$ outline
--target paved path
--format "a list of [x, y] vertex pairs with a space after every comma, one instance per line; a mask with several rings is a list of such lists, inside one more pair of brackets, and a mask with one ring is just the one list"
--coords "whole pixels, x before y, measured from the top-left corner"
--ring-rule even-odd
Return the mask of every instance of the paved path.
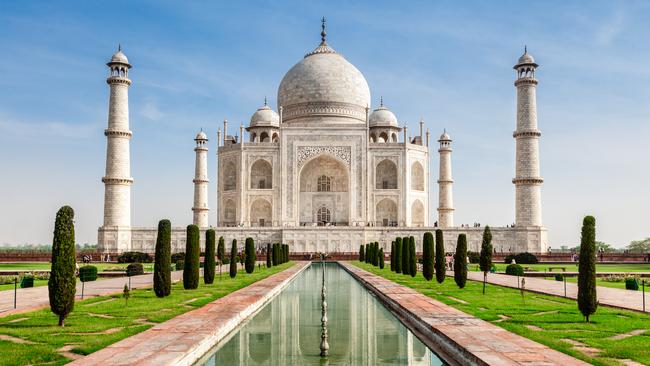
[[[22, 312], [34, 310], [49, 306], [48, 286], [39, 286], [31, 288], [18, 289], [16, 302], [18, 306], [14, 310], [14, 290], [10, 290], [0, 291], [0, 317]], [[104, 296], [122, 292], [125, 284], [129, 282], [128, 277], [117, 277], [119, 278], [102, 279], [91, 282], [86, 282], [84, 287], [84, 299], [99, 296]], [[131, 288], [145, 288], [153, 286], [153, 273], [131, 277]], [[182, 271], [172, 271], [172, 282], [182, 280]], [[76, 299], [80, 301], [82, 282], [77, 281]], [[223, 275], [228, 275], [229, 265], [222, 265]], [[216, 276], [220, 275], [218, 266], [216, 272]]]
[[363, 270], [349, 263], [341, 262], [344, 267], [380, 299], [388, 307], [392, 309], [405, 321], [422, 333], [423, 340], [435, 350], [451, 356], [458, 364], [497, 365], [551, 365], [574, 366], [588, 364], [538, 343], [510, 332], [497, 326], [467, 314], [422, 294], [413, 289], [406, 287]]
[[[597, 297], [600, 304], [626, 309], [639, 311], [643, 311], [643, 295], [641, 291], [635, 291], [597, 286]], [[549, 280], [540, 278], [524, 277], [519, 277], [519, 280], [525, 278], [525, 289], [529, 291], [559, 296], [564, 296], [564, 283], [559, 281]], [[517, 282], [518, 277], [509, 275], [489, 273], [487, 277], [488, 283], [513, 288], [518, 288]], [[566, 282], [566, 294], [568, 298], [576, 299], [577, 295], [577, 283]], [[468, 272], [468, 279], [479, 281], [483, 281], [483, 272]], [[645, 310], [650, 312], [650, 296], [647, 292], [645, 295], [646, 306]], [[449, 272], [453, 278], [453, 272]]]
[[247, 318], [252, 315], [278, 293], [297, 275], [308, 266], [309, 262], [298, 262], [290, 268], [247, 286], [212, 302], [198, 309], [187, 312], [131, 337], [122, 340], [94, 353], [68, 364], [72, 366], [107, 365], [123, 366], [128, 365], [191, 365], [206, 353], [215, 344], [226, 336]]

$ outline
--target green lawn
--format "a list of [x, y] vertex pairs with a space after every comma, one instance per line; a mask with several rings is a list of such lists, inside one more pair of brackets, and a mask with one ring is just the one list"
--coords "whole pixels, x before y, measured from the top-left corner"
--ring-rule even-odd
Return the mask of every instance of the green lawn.
[[[625, 289], [625, 281], [620, 282], [616, 282], [606, 281], [601, 278], [597, 278], [596, 281], [597, 286], [610, 287], [612, 288]], [[577, 283], [577, 277], [566, 277], [566, 282]], [[650, 291], [650, 278], [645, 278], [646, 284], [646, 291]], [[554, 277], [547, 277], [544, 279], [556, 281]], [[641, 291], [641, 282], [639, 282], [639, 291]]]
[[[235, 279], [231, 279], [226, 271], [220, 280], [218, 272], [213, 285], [200, 284], [197, 290], [184, 290], [181, 283], [173, 284], [171, 296], [161, 299], [157, 298], [151, 289], [133, 290], [127, 307], [121, 294], [90, 299], [76, 302], [74, 310], [66, 320], [66, 326], [62, 328], [57, 326], [57, 317], [47, 309], [0, 318], [0, 334], [21, 338], [36, 344], [23, 344], [0, 340], [0, 365], [19, 365], [36, 364], [61, 365], [70, 361], [61, 355], [56, 350], [67, 345], [73, 345], [72, 352], [85, 355], [94, 352], [120, 340], [146, 330], [152, 326], [143, 322], [160, 323], [186, 312], [202, 306], [223, 296], [290, 267], [294, 264], [290, 262], [276, 267], [256, 269], [254, 273], [248, 275], [241, 269]], [[23, 321], [12, 322], [25, 317]]]
[[[526, 293], [523, 301], [519, 290], [487, 284], [485, 296], [481, 293], [482, 283], [469, 280], [465, 289], [458, 289], [452, 277], [447, 277], [441, 285], [434, 280], [428, 283], [419, 272], [415, 278], [391, 272], [388, 263], [383, 270], [365, 263], [354, 261], [351, 263], [363, 269], [414, 289], [428, 296], [467, 313], [487, 321], [492, 321], [500, 319], [499, 315], [509, 317], [506, 321], [492, 323], [512, 332], [546, 345], [552, 348], [596, 365], [621, 365], [616, 359], [631, 359], [644, 364], [650, 364], [650, 315], [600, 306], [591, 323], [585, 323], [575, 301], [558, 297]], [[578, 351], [562, 339], [575, 340], [602, 351], [598, 356], [591, 357]], [[648, 333], [610, 341], [609, 337], [644, 328]], [[454, 300], [450, 297], [462, 300], [469, 304], [463, 304]], [[526, 325], [541, 328], [542, 330], [529, 329]]]
[[[15, 284], [12, 283], [8, 284], [1, 284], [0, 287], [0, 291], [8, 290], [12, 290], [14, 289], [14, 285]], [[48, 281], [49, 280], [34, 280], [34, 287], [47, 285]], [[19, 292], [21, 290], [20, 285], [20, 281], [18, 281], [17, 287]]]
[[[26, 262], [24, 263], [0, 263], [0, 270], [13, 271], [29, 271], [50, 270], [51, 266], [51, 263], [45, 262]], [[120, 270], [125, 270], [129, 263], [91, 263], [90, 265], [96, 266], [100, 272], [107, 270], [113, 269]], [[153, 263], [143, 263], [144, 270], [151, 272], [153, 271]], [[83, 266], [83, 263], [79, 263], [78, 262], [79, 266]]]
[[[650, 264], [644, 263], [639, 264], [596, 264], [596, 268], [597, 272], [650, 272]], [[564, 264], [522, 264], [523, 267], [528, 267], [537, 271], [543, 272], [548, 270], [549, 267], [566, 267], [566, 272], [577, 272], [578, 268], [576, 263], [566, 263]], [[497, 271], [504, 272], [508, 264], [500, 263], [494, 263], [497, 267]], [[470, 270], [479, 271], [478, 264], [470, 264]], [[561, 273], [562, 271], [556, 268], [553, 273]]]

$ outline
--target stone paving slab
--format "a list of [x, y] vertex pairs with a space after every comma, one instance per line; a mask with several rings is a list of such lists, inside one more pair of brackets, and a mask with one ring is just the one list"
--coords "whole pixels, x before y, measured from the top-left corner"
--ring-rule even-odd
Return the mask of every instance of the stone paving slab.
[[240, 325], [242, 321], [250, 317], [283, 289], [301, 272], [308, 266], [310, 262], [299, 262], [290, 268], [259, 281], [212, 302], [198, 309], [187, 312], [138, 334], [125, 339], [69, 364], [74, 366], [85, 365], [139, 365], [191, 365], [201, 357], [217, 343]]
[[[604, 305], [624, 309], [639, 311], [643, 311], [643, 296], [642, 291], [636, 291], [606, 287], [602, 286], [597, 286], [597, 297], [600, 305]], [[541, 278], [527, 277], [519, 277], [519, 281], [523, 278], [525, 278], [525, 289], [529, 291], [534, 292], [564, 297], [564, 283], [559, 281], [549, 280]], [[488, 283], [511, 288], [518, 288], [517, 282], [518, 278], [515, 276], [501, 274], [489, 273], [487, 277]], [[578, 290], [576, 283], [566, 282], [566, 289], [567, 298], [576, 299]], [[468, 272], [468, 280], [483, 281], [483, 272]], [[647, 292], [645, 295], [646, 308], [646, 312], [650, 311], [650, 296]], [[453, 276], [453, 272], [448, 272], [448, 275]]]
[[372, 292], [407, 325], [430, 347], [444, 357], [451, 355], [459, 365], [559, 365], [566, 366], [589, 365], [584, 362], [554, 350], [548, 347], [505, 330], [424, 295], [414, 290], [363, 270], [349, 263], [341, 262], [342, 266]]

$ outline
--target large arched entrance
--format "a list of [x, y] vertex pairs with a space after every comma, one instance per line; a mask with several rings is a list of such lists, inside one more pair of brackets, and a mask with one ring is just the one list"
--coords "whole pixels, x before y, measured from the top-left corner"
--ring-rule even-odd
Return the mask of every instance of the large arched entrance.
[[300, 188], [298, 204], [300, 224], [305, 226], [324, 225], [349, 225], [350, 200], [349, 195], [349, 175], [346, 165], [330, 155], [323, 154], [314, 158], [305, 164], [300, 171]]

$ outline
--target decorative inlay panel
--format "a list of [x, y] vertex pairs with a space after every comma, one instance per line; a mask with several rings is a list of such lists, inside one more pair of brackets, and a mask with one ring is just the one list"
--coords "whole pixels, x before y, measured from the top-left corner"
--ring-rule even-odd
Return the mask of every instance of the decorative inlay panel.
[[349, 146], [299, 146], [297, 150], [297, 166], [299, 170], [302, 167], [304, 163], [312, 157], [322, 153], [327, 153], [332, 155], [343, 161], [349, 168], [351, 163], [351, 150]]

